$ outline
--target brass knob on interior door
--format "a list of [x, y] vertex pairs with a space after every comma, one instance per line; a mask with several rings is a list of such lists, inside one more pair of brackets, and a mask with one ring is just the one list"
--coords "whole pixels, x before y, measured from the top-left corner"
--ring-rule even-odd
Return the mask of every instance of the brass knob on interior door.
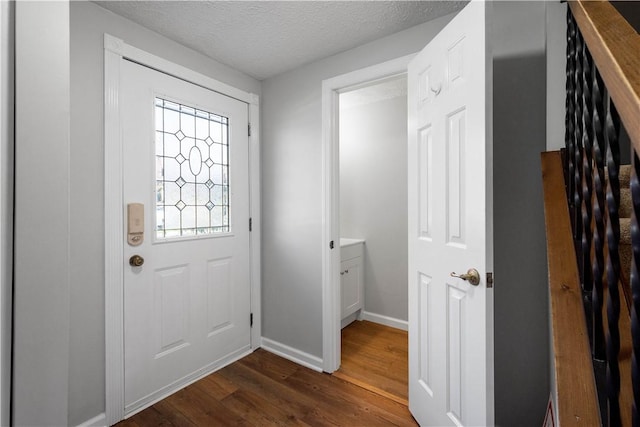
[[134, 255], [130, 257], [129, 262], [130, 266], [135, 267], [139, 267], [143, 265], [144, 263], [144, 258], [139, 255]]
[[463, 280], [468, 281], [471, 285], [475, 286], [479, 285], [480, 281], [480, 277], [479, 272], [475, 269], [472, 268], [468, 270], [466, 274], [461, 274], [459, 275], [454, 272], [452, 272], [449, 276], [459, 278]]

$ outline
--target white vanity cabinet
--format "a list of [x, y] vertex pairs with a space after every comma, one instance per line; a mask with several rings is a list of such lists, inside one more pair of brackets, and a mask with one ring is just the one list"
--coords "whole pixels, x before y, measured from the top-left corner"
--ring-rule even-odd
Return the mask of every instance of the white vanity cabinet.
[[342, 327], [344, 327], [361, 316], [364, 308], [364, 240], [360, 239], [353, 239], [341, 238], [340, 242], [341, 258], [340, 276], [341, 294], [341, 311]]

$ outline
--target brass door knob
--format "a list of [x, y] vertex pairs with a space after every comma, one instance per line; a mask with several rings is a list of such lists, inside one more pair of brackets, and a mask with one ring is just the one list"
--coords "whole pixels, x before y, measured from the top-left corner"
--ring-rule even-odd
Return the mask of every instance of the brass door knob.
[[454, 272], [452, 272], [449, 276], [459, 278], [463, 280], [468, 281], [471, 285], [475, 286], [479, 285], [480, 281], [480, 277], [479, 272], [475, 269], [472, 268], [468, 270], [466, 274], [461, 274], [459, 275]]
[[129, 264], [133, 267], [139, 267], [143, 265], [144, 263], [144, 258], [139, 255], [132, 255], [129, 260]]

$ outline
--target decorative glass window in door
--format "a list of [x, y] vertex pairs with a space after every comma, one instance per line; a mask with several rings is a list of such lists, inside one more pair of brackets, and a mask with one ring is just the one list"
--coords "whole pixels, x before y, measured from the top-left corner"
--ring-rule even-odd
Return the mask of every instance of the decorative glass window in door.
[[228, 118], [196, 108], [155, 97], [156, 146], [156, 238], [161, 239], [179, 237], [191, 237], [229, 232], [229, 122]]

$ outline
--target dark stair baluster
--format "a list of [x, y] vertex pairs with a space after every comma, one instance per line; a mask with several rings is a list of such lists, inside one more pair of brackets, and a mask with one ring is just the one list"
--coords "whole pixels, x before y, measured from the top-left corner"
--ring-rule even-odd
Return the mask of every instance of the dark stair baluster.
[[632, 200], [631, 232], [632, 248], [632, 259], [630, 275], [630, 280], [632, 297], [631, 314], [631, 330], [633, 346], [632, 361], [632, 384], [633, 390], [632, 423], [635, 427], [640, 425], [640, 415], [638, 411], [640, 407], [640, 366], [638, 365], [640, 354], [640, 320], [638, 316], [640, 309], [640, 231], [638, 220], [640, 213], [640, 183], [639, 179], [640, 167], [640, 160], [632, 147], [631, 151], [632, 157], [631, 180], [630, 184]]
[[[583, 199], [582, 212], [585, 229], [582, 241], [586, 267], [590, 270], [585, 273], [585, 280], [591, 279], [592, 352], [595, 359], [601, 361], [605, 361], [605, 353], [603, 319], [603, 291], [602, 276], [604, 269], [603, 251], [604, 221], [602, 214], [604, 210], [604, 195], [602, 183], [600, 181], [600, 193], [594, 198], [594, 189], [596, 182], [604, 175], [604, 171], [600, 174], [598, 167], [594, 167], [594, 162], [598, 160], [594, 155], [596, 151], [601, 154], [602, 150], [595, 139], [594, 126], [596, 115], [592, 93], [594, 74], [592, 57], [585, 45], [583, 57], [583, 122], [584, 126], [583, 139]], [[600, 166], [603, 170], [603, 162], [602, 155], [600, 155]], [[593, 219], [595, 224], [591, 225]]]
[[[603, 104], [606, 110], [606, 117], [604, 125], [604, 135], [607, 152], [607, 191], [606, 195], [607, 203], [607, 242], [608, 254], [606, 267], [608, 292], [607, 307], [608, 332], [606, 340], [607, 356], [607, 386], [609, 426], [621, 425], [619, 401], [620, 385], [620, 371], [618, 361], [620, 346], [619, 320], [620, 312], [620, 294], [619, 289], [621, 265], [619, 252], [620, 230], [619, 210], [620, 202], [620, 185], [619, 180], [620, 158], [620, 150], [618, 138], [620, 122], [618, 114], [605, 89], [604, 91]], [[599, 81], [598, 86], [603, 87]]]
[[572, 229], [575, 230], [577, 226], [575, 222], [575, 201], [573, 196], [575, 189], [575, 183], [574, 179], [575, 171], [575, 104], [575, 37], [576, 35], [575, 22], [569, 8], [567, 8], [567, 28], [566, 69], [565, 132], [565, 141], [566, 153], [565, 157], [566, 165], [567, 198], [568, 198], [572, 224]]
[[575, 91], [575, 108], [574, 121], [575, 125], [574, 138], [575, 149], [574, 152], [574, 204], [575, 208], [574, 217], [575, 229], [574, 229], [576, 248], [580, 275], [583, 291], [590, 292], [590, 281], [585, 280], [585, 269], [582, 243], [584, 230], [583, 219], [581, 212], [582, 200], [582, 170], [583, 166], [582, 162], [583, 140], [583, 121], [582, 72], [582, 49], [583, 47], [580, 32], [576, 31], [576, 41], [574, 83]]

